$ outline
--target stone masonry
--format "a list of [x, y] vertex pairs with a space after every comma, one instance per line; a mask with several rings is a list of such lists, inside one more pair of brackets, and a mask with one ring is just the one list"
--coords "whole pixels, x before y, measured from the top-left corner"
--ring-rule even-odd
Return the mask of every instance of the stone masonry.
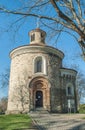
[[46, 46], [45, 39], [46, 33], [42, 30], [38, 28], [34, 30], [33, 30], [29, 33], [30, 37], [30, 44], [26, 46], [22, 46], [15, 49], [11, 51], [10, 55], [11, 59], [10, 77], [9, 86], [9, 91], [8, 102], [7, 113], [27, 113], [31, 111], [35, 111], [37, 108], [41, 108], [50, 112], [58, 112], [56, 113], [64, 112], [68, 112], [69, 108], [72, 112], [77, 112], [77, 104], [76, 85], [76, 76], [77, 72], [75, 71], [76, 70], [63, 68], [62, 64], [62, 60], [64, 56], [63, 52], [50, 46]]

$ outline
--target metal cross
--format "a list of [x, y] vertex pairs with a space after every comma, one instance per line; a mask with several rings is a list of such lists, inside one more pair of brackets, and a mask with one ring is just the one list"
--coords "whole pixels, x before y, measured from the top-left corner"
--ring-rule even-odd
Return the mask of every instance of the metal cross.
[[40, 18], [37, 18], [37, 28], [41, 27], [40, 26]]

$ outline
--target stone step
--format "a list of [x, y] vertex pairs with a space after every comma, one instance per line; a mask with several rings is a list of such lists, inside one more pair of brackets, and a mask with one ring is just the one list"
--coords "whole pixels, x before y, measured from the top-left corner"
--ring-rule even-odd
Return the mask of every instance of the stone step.
[[37, 113], [44, 114], [48, 114], [49, 112], [45, 110], [43, 111], [34, 111]]
[[37, 113], [44, 114], [48, 114], [49, 112], [43, 108], [36, 108], [35, 110], [30, 112], [31, 113]]

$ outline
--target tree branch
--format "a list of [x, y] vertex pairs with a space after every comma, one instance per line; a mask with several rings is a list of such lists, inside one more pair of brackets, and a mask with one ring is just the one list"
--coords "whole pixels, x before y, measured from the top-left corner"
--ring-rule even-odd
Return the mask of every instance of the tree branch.
[[51, 2], [51, 3], [55, 9], [61, 19], [66, 21], [65, 25], [66, 23], [66, 27], [68, 22], [71, 26], [71, 29], [75, 31], [82, 37], [83, 37], [84, 41], [85, 39], [85, 35], [82, 30], [81, 31], [79, 27], [77, 27], [77, 26], [72, 20], [61, 11], [57, 4], [58, 3], [54, 1], [56, 0], [50, 0]]

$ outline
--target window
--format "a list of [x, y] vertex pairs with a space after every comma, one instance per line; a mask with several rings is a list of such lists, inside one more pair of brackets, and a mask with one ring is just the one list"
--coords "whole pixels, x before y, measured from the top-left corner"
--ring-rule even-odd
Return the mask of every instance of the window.
[[35, 40], [35, 34], [32, 34], [31, 37], [31, 42]]
[[35, 68], [34, 66], [35, 69], [35, 73], [40, 72], [42, 72], [42, 57], [37, 57], [35, 61]]
[[42, 60], [40, 58], [38, 61], [37, 59], [36, 66], [36, 72], [42, 72]]
[[70, 83], [69, 83], [66, 88], [66, 95], [69, 96], [73, 96], [74, 94], [74, 89], [72, 84]]
[[37, 56], [34, 60], [33, 64], [34, 72], [35, 73], [40, 73], [47, 74], [46, 63], [46, 58], [43, 56]]
[[68, 87], [68, 88], [67, 92], [68, 90], [68, 95], [72, 95], [72, 92], [71, 87]]
[[43, 33], [41, 33], [41, 42], [44, 42], [45, 41], [45, 37]]
[[42, 39], [44, 36], [42, 32], [41, 35]]

